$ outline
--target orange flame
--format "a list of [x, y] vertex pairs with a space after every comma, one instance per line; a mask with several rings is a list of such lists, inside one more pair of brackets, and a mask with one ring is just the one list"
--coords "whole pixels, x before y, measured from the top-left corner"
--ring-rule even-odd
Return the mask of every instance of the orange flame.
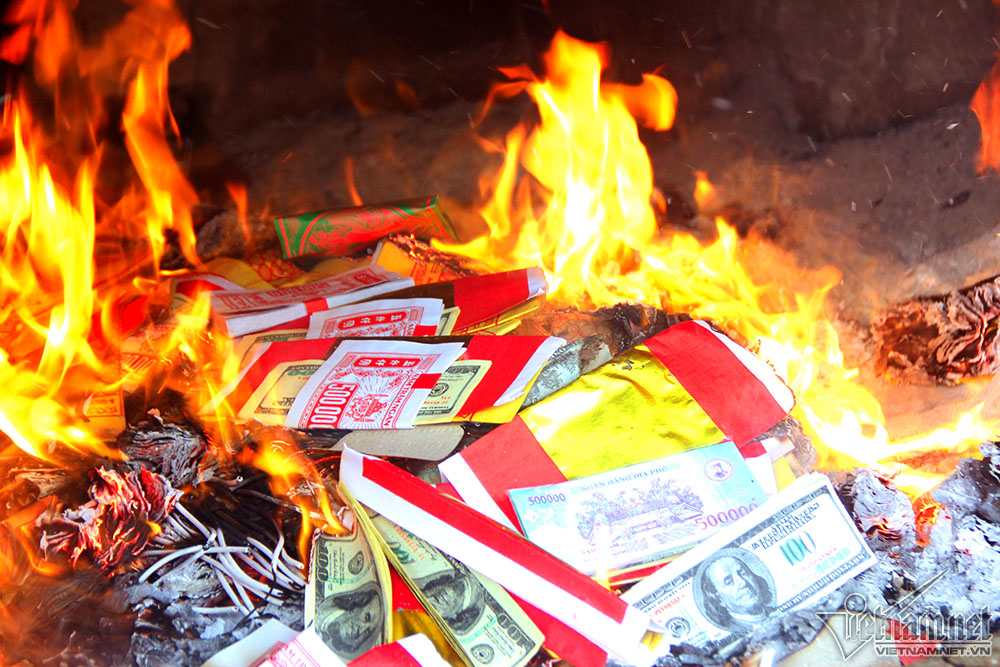
[[[820, 447], [820, 468], [836, 468], [864, 463], [895, 474], [895, 484], [919, 492], [933, 486], [937, 479], [888, 465], [894, 456], [924, 448], [956, 446], [956, 455], [990, 436], [991, 431], [968, 414], [955, 426], [904, 442], [892, 442], [884, 427], [881, 405], [857, 380], [858, 370], [845, 367], [834, 322], [826, 316], [826, 294], [841, 280], [837, 269], [803, 270], [787, 254], [756, 237], [741, 240], [723, 218], [716, 218], [718, 240], [705, 246], [687, 233], [660, 234], [650, 201], [655, 200], [649, 157], [639, 139], [633, 112], [654, 128], [669, 128], [677, 99], [669, 82], [649, 74], [641, 87], [610, 86], [599, 79], [606, 62], [603, 49], [557, 34], [545, 59], [547, 75], [539, 80], [526, 66], [501, 70], [514, 81], [497, 86], [489, 100], [526, 91], [537, 104], [540, 120], [536, 125], [522, 124], [507, 134], [505, 159], [496, 177], [484, 187], [491, 196], [481, 210], [490, 232], [464, 245], [443, 247], [484, 260], [498, 269], [537, 265], [545, 270], [551, 289], [549, 298], [559, 303], [584, 307], [633, 300], [713, 320], [768, 360], [796, 393], [797, 415]], [[719, 199], [705, 174], [698, 174], [695, 198], [705, 211], [717, 210]]]
[[[0, 380], [6, 390], [0, 400], [0, 429], [26, 452], [49, 460], [57, 458], [58, 445], [108, 456], [116, 454], [102, 443], [106, 435], [82, 413], [89, 394], [117, 391], [123, 381], [114, 352], [121, 336], [115, 307], [142, 295], [150, 297], [156, 285], [156, 265], [165, 248], [164, 230], [175, 229], [185, 256], [196, 262], [190, 208], [198, 200], [172, 155], [168, 134], [178, 135], [167, 97], [166, 79], [168, 63], [187, 47], [191, 38], [179, 13], [169, 0], [137, 1], [117, 26], [108, 31], [96, 46], [86, 46], [76, 33], [69, 3], [22, 0], [7, 13], [6, 21], [19, 25], [11, 39], [0, 44], [0, 55], [10, 60], [27, 58], [25, 43], [33, 44], [33, 71], [37, 83], [51, 95], [54, 136], [35, 120], [21, 94], [5, 103], [0, 145], [12, 145], [12, 153], [0, 157], [0, 220], [2, 226], [0, 278]], [[136, 177], [112, 206], [94, 196], [104, 149], [100, 136], [107, 126], [105, 98], [124, 95], [125, 108], [121, 121]], [[189, 315], [205, 326], [208, 311], [195, 309]], [[177, 349], [184, 341], [172, 337], [166, 347]]]
[[296, 504], [303, 520], [298, 545], [300, 555], [309, 555], [309, 541], [315, 529], [319, 528], [337, 533], [343, 532], [344, 528], [335, 513], [323, 479], [307, 456], [293, 444], [277, 438], [267, 438], [258, 451], [249, 455], [250, 463], [270, 476], [270, 484], [275, 495], [284, 496]]
[[[558, 32], [546, 57], [549, 79], [539, 80], [524, 68], [502, 70], [509, 76], [523, 79], [507, 86], [506, 91], [524, 89], [535, 99], [542, 120], [530, 136], [522, 126], [508, 134], [506, 159], [493, 189], [493, 197], [481, 212], [491, 227], [490, 234], [453, 250], [474, 256], [514, 258], [512, 263], [538, 265], [545, 269], [554, 299], [579, 303], [587, 294], [600, 304], [617, 298], [604, 284], [638, 268], [640, 260], [635, 250], [652, 242], [658, 232], [655, 217], [649, 203], [653, 192], [652, 170], [630, 109], [638, 111], [651, 127], [665, 130], [672, 125], [677, 97], [671, 84], [658, 76], [647, 74], [641, 87], [600, 85], [600, 73], [608, 63], [604, 52]], [[536, 216], [533, 203], [537, 197], [545, 202]], [[531, 175], [519, 179], [518, 163]]]
[[971, 102], [970, 107], [977, 117], [980, 125], [982, 139], [978, 162], [979, 171], [983, 171], [988, 168], [1000, 169], [1000, 62], [998, 62], [985, 77], [976, 91]]

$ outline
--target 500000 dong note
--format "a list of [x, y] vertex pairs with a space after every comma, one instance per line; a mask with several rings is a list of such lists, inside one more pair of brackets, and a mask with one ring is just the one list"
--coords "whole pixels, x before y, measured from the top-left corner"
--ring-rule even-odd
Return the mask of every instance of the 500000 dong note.
[[510, 490], [509, 496], [525, 534], [531, 541], [587, 574], [610, 572], [662, 562], [684, 551], [747, 514], [765, 501], [766, 495], [751, 473], [739, 451], [730, 441], [683, 452], [667, 457], [557, 484]]
[[655, 622], [666, 629], [666, 643], [687, 643], [721, 655], [767, 618], [809, 605], [871, 566], [876, 560], [824, 475], [816, 474], [801, 478], [752, 512], [646, 579], [622, 596], [624, 600], [650, 614]]

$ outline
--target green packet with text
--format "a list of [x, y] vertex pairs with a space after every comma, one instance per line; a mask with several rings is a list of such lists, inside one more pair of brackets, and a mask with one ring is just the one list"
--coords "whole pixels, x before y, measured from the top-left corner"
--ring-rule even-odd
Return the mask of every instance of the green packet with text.
[[312, 255], [338, 256], [351, 254], [387, 236], [398, 233], [410, 233], [416, 236], [456, 239], [453, 224], [443, 210], [436, 195], [377, 205], [331, 209], [292, 216], [275, 218], [274, 223], [284, 257], [288, 259]]

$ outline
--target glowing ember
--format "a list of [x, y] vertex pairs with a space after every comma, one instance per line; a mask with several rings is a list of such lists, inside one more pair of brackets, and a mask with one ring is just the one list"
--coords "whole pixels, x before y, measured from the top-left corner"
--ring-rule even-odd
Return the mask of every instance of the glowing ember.
[[[551, 298], [563, 304], [582, 307], [634, 300], [712, 320], [750, 345], [786, 379], [799, 400], [796, 415], [820, 444], [820, 468], [840, 468], [860, 464], [881, 466], [900, 487], [919, 492], [932, 487], [939, 479], [891, 464], [892, 457], [924, 448], [950, 447], [957, 455], [993, 434], [971, 414], [963, 416], [957, 424], [902, 443], [888, 438], [880, 404], [857, 380], [858, 371], [845, 366], [835, 327], [826, 310], [826, 295], [841, 280], [837, 269], [804, 270], [784, 252], [757, 238], [740, 239], [723, 218], [716, 218], [718, 240], [705, 246], [688, 234], [658, 232], [651, 202], [661, 198], [653, 190], [650, 160], [638, 137], [634, 113], [655, 129], [670, 128], [676, 97], [669, 82], [649, 74], [640, 87], [610, 86], [599, 79], [606, 62], [602, 49], [558, 33], [546, 58], [546, 76], [540, 79], [525, 67], [503, 70], [514, 81], [498, 86], [492, 96], [509, 96], [525, 90], [536, 102], [541, 120], [535, 125], [525, 123], [508, 133], [503, 167], [487, 187], [491, 197], [481, 210], [490, 232], [464, 246], [441, 246], [481, 259], [499, 270], [541, 264], [553, 289]], [[718, 209], [718, 198], [706, 175], [698, 173], [694, 197], [704, 211]]]

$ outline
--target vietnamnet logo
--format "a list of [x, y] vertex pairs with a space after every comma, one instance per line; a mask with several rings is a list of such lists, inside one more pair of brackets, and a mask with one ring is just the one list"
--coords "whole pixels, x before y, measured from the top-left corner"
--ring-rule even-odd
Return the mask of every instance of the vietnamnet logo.
[[887, 609], [870, 610], [864, 596], [857, 594], [848, 595], [840, 612], [817, 612], [837, 644], [844, 659], [848, 660], [864, 650], [880, 657], [896, 657], [906, 664], [921, 658], [935, 656], [958, 657], [983, 657], [992, 655], [990, 624], [991, 614], [987, 608], [967, 614], [945, 614], [913, 609], [921, 597], [941, 580], [946, 572], [942, 571], [916, 588]]

